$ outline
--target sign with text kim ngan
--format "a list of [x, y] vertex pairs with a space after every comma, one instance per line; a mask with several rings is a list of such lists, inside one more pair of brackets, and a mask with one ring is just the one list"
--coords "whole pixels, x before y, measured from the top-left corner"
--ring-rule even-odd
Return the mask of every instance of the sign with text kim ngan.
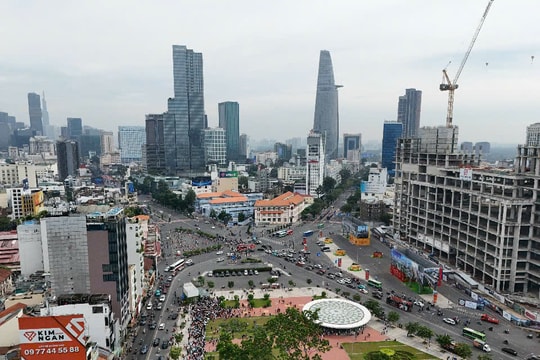
[[73, 360], [86, 359], [86, 344], [88, 340], [88, 327], [83, 315], [64, 315], [62, 316], [26, 317], [19, 318], [20, 347], [21, 351], [21, 359], [26, 360]]

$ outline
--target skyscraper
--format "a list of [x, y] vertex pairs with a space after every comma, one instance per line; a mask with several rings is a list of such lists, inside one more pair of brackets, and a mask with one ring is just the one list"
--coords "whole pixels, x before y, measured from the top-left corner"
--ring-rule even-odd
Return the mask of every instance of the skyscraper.
[[239, 155], [239, 141], [240, 136], [239, 127], [239, 106], [238, 102], [227, 101], [218, 104], [219, 127], [224, 129], [226, 132], [227, 158], [228, 161], [238, 161]]
[[173, 61], [174, 97], [168, 99], [168, 112], [164, 114], [163, 123], [163, 128], [166, 172], [170, 174], [185, 174], [204, 171], [205, 162], [204, 158], [203, 135], [202, 131], [205, 125], [204, 100], [203, 71], [202, 54], [189, 49], [182, 45], [173, 45]]
[[313, 130], [323, 135], [325, 140], [326, 158], [327, 161], [337, 158], [338, 154], [339, 128], [338, 101], [338, 93], [337, 88], [342, 87], [335, 84], [332, 62], [329, 51], [325, 50], [321, 50], [320, 55], [316, 95], [316, 99]]
[[60, 181], [64, 181], [69, 175], [76, 176], [78, 171], [79, 163], [79, 155], [78, 142], [71, 140], [57, 141], [57, 158], [58, 174]]
[[35, 130], [37, 135], [43, 135], [42, 113], [41, 106], [40, 96], [35, 93], [28, 93], [28, 104], [30, 123], [30, 129]]
[[343, 136], [344, 150], [343, 157], [348, 160], [353, 161], [359, 161], [359, 155], [361, 148], [361, 134], [344, 134]]
[[141, 126], [118, 126], [118, 143], [120, 150], [122, 163], [141, 162], [142, 156], [142, 146], [145, 142], [145, 128]]
[[381, 160], [382, 167], [387, 169], [388, 175], [392, 177], [395, 176], [395, 161], [397, 141], [402, 135], [403, 124], [399, 122], [389, 121], [385, 121], [383, 130], [382, 151], [382, 162]]
[[402, 136], [406, 138], [411, 138], [418, 137], [418, 132], [420, 124], [421, 102], [422, 92], [413, 88], [407, 89], [405, 95], [399, 97], [398, 106], [398, 112], [397, 121], [403, 124]]
[[218, 127], [216, 128], [208, 128], [204, 130], [204, 138], [205, 156], [205, 160], [206, 164], [210, 164], [227, 165], [227, 154], [226, 137], [226, 133], [224, 129]]
[[244, 160], [248, 157], [249, 153], [249, 138], [247, 134], [241, 134], [239, 140], [239, 154], [243, 161]]
[[43, 91], [43, 96], [41, 100], [42, 104], [42, 121], [43, 135], [51, 137], [52, 134], [49, 134], [49, 126], [50, 128], [49, 120], [49, 116], [47, 108], [47, 105], [45, 97], [45, 93]]
[[76, 140], [81, 136], [83, 132], [82, 119], [80, 118], [74, 118], [68, 117], [67, 120], [67, 134], [69, 139]]
[[527, 146], [536, 147], [540, 147], [540, 121], [539, 123], [532, 124], [526, 128], [526, 144]]
[[146, 143], [145, 147], [146, 151], [145, 155], [146, 159], [145, 167], [147, 172], [151, 174], [163, 174], [165, 171], [165, 155], [164, 132], [164, 118], [165, 114], [147, 114], [146, 117], [145, 127], [146, 135]]
[[308, 136], [307, 141], [307, 146], [306, 155], [307, 159], [306, 174], [306, 194], [314, 197], [318, 197], [322, 194], [319, 193], [319, 187], [322, 186], [324, 178], [325, 160], [324, 137], [323, 135], [312, 131]]

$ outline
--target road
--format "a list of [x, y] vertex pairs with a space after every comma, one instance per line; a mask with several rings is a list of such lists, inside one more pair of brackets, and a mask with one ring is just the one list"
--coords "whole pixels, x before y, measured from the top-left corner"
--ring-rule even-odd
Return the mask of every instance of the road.
[[[496, 359], [509, 359], [513, 357], [499, 350], [503, 347], [510, 347], [518, 350], [519, 356], [524, 357], [534, 351], [531, 347], [535, 345], [537, 340], [527, 339], [524, 332], [504, 320], [498, 325], [479, 322], [481, 312], [458, 306], [443, 309], [444, 316], [437, 316], [435, 311], [418, 311], [418, 306], [411, 312], [404, 312], [379, 301], [386, 313], [393, 310], [400, 314], [399, 323], [416, 322], [429, 327], [437, 334], [449, 334], [455, 341], [472, 344], [471, 340], [462, 336], [461, 332], [463, 322], [467, 319], [471, 320], [471, 328], [484, 331], [493, 350], [491, 354]], [[279, 239], [267, 235], [268, 227], [255, 228], [254, 233], [261, 242], [258, 249], [264, 245], [273, 249], [302, 249], [303, 231], [314, 230], [317, 234], [317, 224], [324, 223], [323, 236], [331, 236], [335, 243], [366, 269], [370, 269], [370, 276], [375, 277], [383, 283], [384, 291], [393, 291], [414, 298], [419, 297], [389, 272], [390, 265], [389, 248], [379, 241], [372, 241], [370, 246], [360, 248], [352, 244], [339, 234], [342, 228], [341, 222], [336, 219], [301, 222], [292, 227], [294, 231], [292, 235]], [[151, 347], [147, 355], [138, 355], [142, 359], [157, 359], [157, 349], [151, 346], [153, 339], [169, 337], [175, 321], [166, 319], [172, 311], [178, 311], [179, 307], [173, 303], [175, 291], [179, 296], [183, 283], [193, 280], [200, 274], [205, 275], [216, 269], [226, 269], [237, 270], [260, 266], [261, 264], [243, 264], [228, 262], [217, 263], [216, 258], [225, 256], [213, 252], [193, 257], [194, 265], [186, 268], [176, 276], [171, 286], [162, 310], [152, 310], [158, 324], [163, 322], [169, 331], [147, 329], [146, 334], [142, 334], [143, 342]], [[158, 270], [162, 275], [166, 264], [171, 263], [176, 259], [174, 247], [170, 234], [178, 227], [195, 229], [199, 228], [205, 232], [223, 236], [226, 241], [250, 241], [251, 236], [246, 233], [247, 227], [234, 227], [230, 229], [211, 221], [205, 222], [204, 217], [197, 220], [190, 219], [153, 204], [154, 214], [162, 210], [167, 220], [171, 214], [171, 222], [162, 222], [160, 225], [166, 258], [158, 264]], [[352, 295], [358, 293], [364, 301], [372, 298], [315, 272], [261, 251], [256, 251], [248, 256], [260, 259], [265, 264], [270, 264], [275, 268], [281, 269], [283, 274], [277, 282], [285, 287], [292, 286], [296, 287], [319, 286], [333, 291], [348, 292]], [[270, 274], [262, 272], [258, 275], [221, 277], [205, 277], [207, 283], [214, 282], [214, 289], [226, 289], [232, 281], [235, 289], [248, 289], [250, 280], [257, 286], [268, 281]], [[312, 253], [307, 256], [306, 265], [319, 264], [330, 272], [340, 271], [335, 264], [323, 253], [315, 243], [317, 239], [316, 234], [308, 238], [307, 248]], [[465, 298], [465, 294], [453, 287], [443, 285], [438, 291], [456, 305], [459, 298]], [[442, 322], [443, 317], [460, 317], [462, 323], [454, 326]], [[335, 208], [339, 208], [349, 194], [349, 192], [336, 201]], [[370, 255], [375, 251], [381, 251], [386, 255], [382, 258], [374, 258]], [[221, 241], [225, 253], [229, 252], [234, 246], [227, 248], [226, 242]], [[473, 348], [474, 357], [481, 354], [480, 350]], [[510, 334], [505, 334], [503, 329], [510, 329]], [[508, 340], [510, 345], [504, 345], [503, 340]], [[160, 350], [161, 355], [169, 350]], [[489, 331], [488, 327], [493, 327], [494, 331]]]

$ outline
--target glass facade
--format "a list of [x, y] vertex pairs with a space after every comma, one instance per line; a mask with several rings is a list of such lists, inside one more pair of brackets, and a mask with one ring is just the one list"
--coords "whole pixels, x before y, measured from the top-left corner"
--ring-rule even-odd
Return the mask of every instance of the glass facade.
[[326, 50], [321, 50], [320, 55], [316, 95], [316, 99], [313, 130], [324, 135], [325, 140], [326, 158], [327, 161], [338, 158], [339, 125], [338, 106], [338, 92], [335, 83], [332, 62], [330, 52]]
[[35, 130], [37, 135], [43, 135], [42, 113], [40, 95], [35, 93], [28, 93], [28, 104], [30, 123], [30, 129]]
[[120, 150], [121, 158], [121, 163], [141, 162], [142, 156], [142, 146], [145, 142], [145, 127], [139, 126], [118, 126], [118, 142]]
[[386, 168], [389, 176], [394, 177], [395, 175], [395, 161], [397, 141], [402, 135], [403, 124], [399, 122], [385, 122], [383, 130], [382, 153], [382, 167]]
[[207, 164], [213, 164], [226, 165], [227, 161], [226, 134], [225, 129], [219, 128], [214, 128], [204, 129], [204, 134], [205, 160]]
[[239, 157], [240, 140], [239, 123], [239, 106], [238, 102], [229, 102], [223, 102], [218, 104], [219, 127], [224, 129], [226, 132], [227, 156], [227, 161], [238, 161]]
[[404, 137], [411, 138], [417, 137], [420, 124], [421, 102], [422, 92], [413, 88], [411, 89], [406, 89], [406, 94], [399, 97], [398, 106], [398, 114], [397, 121], [403, 124], [402, 132]]

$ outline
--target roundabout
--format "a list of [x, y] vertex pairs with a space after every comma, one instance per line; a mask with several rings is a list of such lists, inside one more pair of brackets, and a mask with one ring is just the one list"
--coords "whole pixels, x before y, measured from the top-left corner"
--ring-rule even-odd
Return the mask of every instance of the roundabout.
[[371, 318], [371, 313], [366, 307], [350, 300], [341, 299], [335, 298], [337, 299], [320, 299], [309, 302], [303, 308], [303, 312], [308, 310], [314, 312], [318, 310], [318, 322], [320, 326], [332, 329], [353, 329], [358, 328], [368, 323]]

